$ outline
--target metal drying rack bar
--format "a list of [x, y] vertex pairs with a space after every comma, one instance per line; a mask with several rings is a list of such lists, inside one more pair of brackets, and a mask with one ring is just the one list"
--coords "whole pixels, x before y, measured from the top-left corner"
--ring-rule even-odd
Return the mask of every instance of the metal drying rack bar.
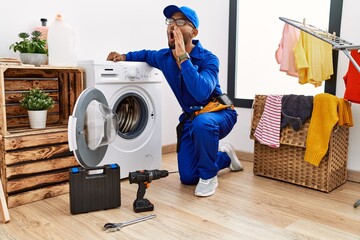
[[330, 44], [331, 44], [334, 50], [340, 50], [347, 56], [358, 71], [360, 72], [360, 68], [357, 62], [354, 60], [349, 51], [350, 50], [360, 49], [360, 45], [353, 45], [352, 43], [338, 37], [336, 35], [320, 29], [311, 25], [303, 23], [293, 20], [282, 17], [279, 17], [279, 19], [305, 32]]

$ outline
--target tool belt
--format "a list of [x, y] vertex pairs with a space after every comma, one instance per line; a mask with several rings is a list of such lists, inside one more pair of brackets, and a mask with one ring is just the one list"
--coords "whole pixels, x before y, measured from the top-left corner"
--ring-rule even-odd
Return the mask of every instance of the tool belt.
[[226, 93], [224, 93], [213, 99], [204, 107], [201, 107], [201, 109], [193, 112], [192, 114], [186, 114], [186, 115], [182, 121], [178, 124], [176, 128], [177, 136], [177, 153], [179, 152], [180, 146], [180, 142], [182, 134], [183, 126], [188, 119], [192, 120], [197, 116], [200, 114], [208, 112], [214, 112], [219, 111], [230, 108], [234, 110], [234, 106], [233, 103]]

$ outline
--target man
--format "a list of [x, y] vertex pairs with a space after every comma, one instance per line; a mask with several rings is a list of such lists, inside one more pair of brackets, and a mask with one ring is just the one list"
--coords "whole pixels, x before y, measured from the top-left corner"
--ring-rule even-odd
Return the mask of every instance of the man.
[[217, 174], [219, 170], [230, 167], [232, 171], [242, 171], [242, 166], [236, 155], [231, 143], [226, 142], [219, 148], [219, 140], [223, 138], [231, 131], [237, 120], [237, 114], [233, 107], [220, 88], [218, 76], [219, 68], [219, 59], [209, 51], [203, 48], [199, 41], [192, 39], [198, 35], [199, 20], [195, 11], [185, 6], [181, 7], [171, 5], [162, 10], [166, 18], [168, 42], [169, 48], [156, 51], [152, 50], [133, 51], [126, 54], [120, 54], [116, 52], [112, 52], [108, 55], [107, 60], [114, 61], [143, 61], [161, 70], [175, 95], [183, 111], [179, 118], [180, 123], [177, 128], [178, 140], [178, 166], [180, 179], [183, 184], [197, 184], [194, 195], [203, 197], [213, 195], [218, 184]]

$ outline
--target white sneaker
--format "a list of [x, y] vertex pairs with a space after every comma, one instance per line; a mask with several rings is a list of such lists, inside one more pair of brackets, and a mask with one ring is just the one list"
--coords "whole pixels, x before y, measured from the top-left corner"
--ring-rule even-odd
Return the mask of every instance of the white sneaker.
[[233, 171], [242, 171], [243, 169], [243, 167], [239, 159], [237, 158], [234, 147], [233, 146], [229, 141], [224, 141], [219, 148], [220, 151], [225, 152], [226, 152], [228, 156], [229, 156], [231, 160], [230, 169]]
[[210, 196], [214, 194], [215, 192], [215, 190], [218, 185], [218, 183], [217, 176], [214, 176], [213, 178], [205, 180], [200, 178], [195, 190], [195, 196], [204, 197]]

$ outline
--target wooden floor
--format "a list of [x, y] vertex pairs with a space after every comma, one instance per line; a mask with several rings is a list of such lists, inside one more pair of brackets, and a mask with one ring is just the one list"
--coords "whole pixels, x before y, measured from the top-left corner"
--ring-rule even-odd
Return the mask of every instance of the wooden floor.
[[[330, 193], [325, 193], [286, 183], [252, 175], [252, 163], [244, 162], [245, 170], [241, 172], [231, 172], [225, 169], [219, 175], [219, 186], [214, 196], [206, 198], [199, 198], [193, 195], [195, 186], [185, 186], [180, 184], [178, 174], [173, 174], [163, 179], [153, 181], [145, 196], [156, 206], [153, 212], [135, 213], [132, 208], [132, 204], [136, 196], [137, 184], [131, 184], [126, 180], [121, 181], [121, 192], [122, 204], [120, 208], [75, 215], [71, 215], [69, 209], [69, 194], [63, 195], [10, 209], [11, 222], [4, 224], [0, 223], [0, 239], [88, 239], [157, 239], [192, 239], [267, 239], [271, 240], [294, 239], [314, 239], [339, 240], [360, 239], [360, 207], [354, 209], [353, 205], [360, 197], [360, 184], [351, 182], [346, 183]], [[120, 231], [110, 233], [104, 232], [102, 228], [105, 223], [128, 221], [151, 213], [156, 214], [156, 218], [125, 227]], [[176, 154], [165, 154], [163, 158], [163, 168], [171, 171], [177, 169]]]

